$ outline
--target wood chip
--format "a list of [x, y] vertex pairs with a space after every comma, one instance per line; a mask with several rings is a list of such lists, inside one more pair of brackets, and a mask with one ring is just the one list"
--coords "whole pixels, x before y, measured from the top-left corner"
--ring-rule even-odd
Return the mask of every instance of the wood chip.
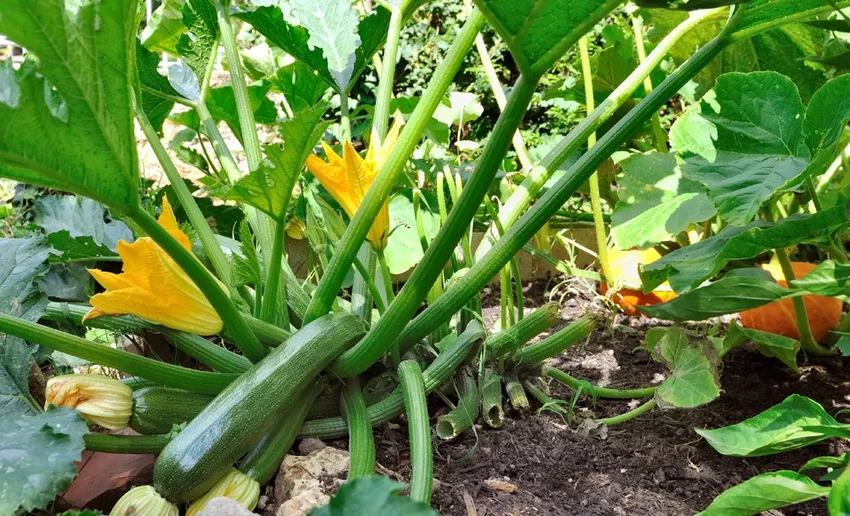
[[486, 480], [485, 481], [485, 485], [490, 489], [497, 491], [508, 493], [514, 493], [518, 491], [518, 486], [508, 481], [495, 478], [491, 478]]

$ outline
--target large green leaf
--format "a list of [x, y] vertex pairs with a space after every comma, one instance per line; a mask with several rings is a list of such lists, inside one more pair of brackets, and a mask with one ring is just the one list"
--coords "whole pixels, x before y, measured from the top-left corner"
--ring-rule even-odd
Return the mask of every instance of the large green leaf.
[[[730, 224], [743, 225], [751, 221], [762, 205], [787, 183], [801, 174], [806, 167], [810, 153], [803, 136], [803, 122], [805, 110], [796, 87], [788, 78], [773, 72], [753, 72], [749, 73], [728, 73], [717, 78], [716, 98], [703, 100], [698, 109], [699, 114], [693, 113], [682, 123], [676, 124], [676, 132], [704, 132], [706, 123], [711, 124], [716, 132], [713, 148], [682, 148], [676, 149], [687, 157], [683, 170], [684, 176], [705, 186], [721, 217]], [[685, 136], [675, 135], [675, 141], [685, 141]], [[700, 135], [692, 135], [690, 141], [699, 141]]]
[[105, 207], [94, 200], [72, 196], [47, 196], [38, 199], [33, 208], [36, 223], [40, 225], [48, 236], [48, 241], [59, 254], [59, 260], [78, 259], [88, 256], [93, 258], [117, 255], [116, 250], [119, 240], [132, 241], [133, 233], [124, 222], [118, 221], [106, 222], [104, 218]]
[[701, 185], [682, 176], [674, 154], [651, 153], [634, 155], [620, 163], [624, 173], [619, 182], [619, 200], [612, 215], [611, 233], [615, 243], [621, 249], [650, 247], [660, 242], [671, 239], [694, 223], [702, 222], [716, 215], [716, 210]]
[[655, 360], [668, 366], [672, 374], [657, 388], [656, 399], [662, 407], [669, 406], [680, 408], [689, 408], [706, 404], [718, 397], [720, 393], [718, 382], [717, 359], [711, 347], [691, 344], [686, 333], [680, 328], [670, 328], [658, 329], [656, 333], [663, 332], [660, 338], [647, 338], [648, 346]]
[[315, 106], [324, 93], [329, 89], [329, 85], [308, 66], [300, 61], [296, 61], [287, 66], [279, 68], [275, 74], [266, 78], [276, 90], [284, 94], [290, 106], [295, 113]]
[[544, 73], [559, 59], [587, 32], [598, 22], [622, 2], [614, 0], [474, 0], [499, 34], [505, 40], [520, 71], [532, 78], [540, 77]]
[[434, 516], [438, 514], [426, 504], [399, 495], [407, 487], [384, 476], [370, 475], [345, 483], [326, 506], [314, 509], [310, 512], [310, 516], [343, 516], [356, 515], [387, 516], [403, 515], [408, 516]]
[[[10, 314], [33, 322], [39, 319], [47, 306], [48, 300], [38, 287], [38, 281], [48, 270], [47, 258], [51, 250], [41, 237], [26, 239], [0, 239], [0, 313]], [[28, 345], [21, 339], [3, 334], [0, 338], [0, 420], [20, 414], [33, 412], [37, 407], [28, 391], [28, 377], [33, 353], [36, 347]]]
[[850, 295], [850, 264], [839, 263], [832, 260], [827, 260], [817, 265], [815, 269], [803, 277], [791, 281], [790, 286], [802, 289], [815, 294], [829, 297]]
[[[282, 10], [277, 7], [260, 7], [252, 11], [238, 13], [236, 16], [248, 22], [272, 44], [277, 46], [308, 66], [321, 76], [328, 84], [344, 91], [348, 92], [386, 38], [390, 16], [387, 10], [379, 9], [373, 14], [361, 20], [356, 31], [360, 45], [353, 49], [354, 57], [351, 67], [331, 72], [330, 62], [323, 50], [327, 45], [334, 58], [342, 55], [346, 49], [342, 46], [338, 48], [334, 47], [334, 28], [329, 24], [340, 22], [341, 20], [322, 20], [317, 16], [310, 14], [301, 22], [315, 24], [316, 32], [310, 32], [313, 27], [309, 26], [305, 28], [285, 19]], [[318, 13], [323, 11], [313, 2], [298, 0], [304, 5], [306, 10]], [[340, 0], [323, 0], [323, 3], [340, 3]], [[343, 84], [339, 84], [337, 79], [347, 79]], [[344, 44], [349, 45], [351, 40], [346, 39]]]
[[187, 0], [182, 8], [182, 22], [188, 31], [181, 34], [176, 45], [176, 50], [183, 58], [195, 73], [198, 78], [204, 77], [210, 60], [217, 48], [218, 40], [218, 23], [215, 8], [210, 0]]
[[807, 477], [788, 470], [760, 474], [729, 489], [714, 499], [710, 506], [696, 516], [747, 516], [826, 496], [830, 489], [819, 485]]
[[0, 514], [16, 514], [19, 509], [26, 511], [43, 508], [68, 487], [78, 472], [74, 463], [79, 460], [84, 447], [83, 435], [88, 431], [88, 426], [76, 410], [64, 407], [51, 407], [46, 411], [34, 416], [6, 417], [0, 418], [0, 435], [4, 436], [0, 444]]
[[850, 468], [845, 468], [844, 472], [835, 480], [829, 494], [827, 505], [830, 516], [846, 516], [850, 515]]
[[715, 236], [674, 251], [641, 269], [641, 276], [645, 290], [650, 291], [668, 279], [672, 288], [679, 293], [688, 292], [716, 274], [730, 261], [751, 259], [768, 250], [787, 247], [801, 242], [814, 241], [829, 235], [847, 223], [850, 217], [847, 206], [841, 205], [810, 215], [795, 215], [774, 223], [755, 221], [743, 227], [729, 226]]
[[804, 430], [803, 427], [814, 425], [828, 425], [837, 424], [836, 420], [826, 412], [820, 404], [803, 396], [793, 394], [780, 403], [755, 416], [733, 425], [713, 430], [695, 429], [698, 434], [706, 439], [711, 446], [721, 454], [742, 457], [752, 457], [770, 455], [807, 446], [829, 437], [821, 433]]
[[283, 149], [274, 145], [266, 146], [265, 151], [269, 163], [241, 179], [225, 194], [227, 198], [249, 204], [265, 212], [277, 220], [282, 221], [287, 211], [292, 190], [300, 175], [305, 161], [328, 124], [320, 123], [321, 117], [327, 109], [328, 104], [321, 104], [311, 109], [302, 110], [292, 119], [280, 124], [280, 131], [284, 141]]
[[697, 321], [754, 308], [788, 297], [795, 296], [794, 292], [779, 285], [764, 271], [757, 269], [741, 269], [732, 271], [722, 278], [718, 280], [691, 290], [664, 303], [638, 308], [653, 317], [676, 321]]
[[[419, 240], [414, 213], [413, 203], [407, 195], [399, 194], [391, 198], [389, 207], [390, 217], [390, 234], [385, 255], [390, 272], [394, 274], [401, 274], [418, 264], [423, 256], [423, 252]], [[426, 237], [429, 241], [437, 234], [437, 217], [424, 205], [420, 207], [419, 215]]]
[[850, 98], [847, 94], [850, 89], [850, 75], [842, 75], [828, 82], [814, 94], [808, 106], [803, 127], [804, 133], [815, 162], [831, 161], [837, 153], [836, 146], [839, 138], [850, 119]]
[[133, 120], [133, 82], [135, 74], [135, 41], [137, 2], [129, 0], [114, 0], [109, 2], [79, 1], [72, 4], [53, 0], [5, 0], [0, 3], [0, 31], [27, 49], [38, 58], [38, 64], [24, 66], [14, 77], [21, 96], [12, 104], [0, 102], [0, 133], [7, 135], [0, 140], [0, 174], [13, 179], [68, 191], [94, 198], [118, 209], [131, 210], [137, 207], [139, 182]]

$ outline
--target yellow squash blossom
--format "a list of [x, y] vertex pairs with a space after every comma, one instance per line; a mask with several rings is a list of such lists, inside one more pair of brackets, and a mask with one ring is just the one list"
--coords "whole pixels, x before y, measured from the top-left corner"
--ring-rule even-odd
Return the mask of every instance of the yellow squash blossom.
[[208, 502], [214, 498], [221, 497], [231, 498], [243, 506], [250, 511], [253, 511], [257, 504], [259, 498], [260, 486], [258, 482], [235, 468], [231, 468], [229, 472], [222, 478], [203, 496], [192, 503], [187, 510], [186, 516], [197, 516], [203, 513]]
[[83, 417], [93, 423], [108, 429], [115, 430], [126, 428], [131, 417], [133, 402], [133, 392], [131, 388], [120, 381], [106, 376], [91, 374], [71, 374], [52, 377], [47, 381], [45, 389], [45, 409], [50, 405], [69, 407], [76, 409]]
[[[396, 122], [383, 142], [379, 144], [377, 135], [373, 133], [365, 159], [360, 156], [349, 142], [344, 142], [342, 158], [324, 142], [322, 143], [328, 162], [314, 155], [308, 157], [306, 165], [324, 187], [342, 207], [350, 217], [354, 216], [374, 180], [390, 153], [398, 138], [401, 123]], [[388, 203], [385, 202], [378, 214], [367, 236], [368, 239], [377, 251], [385, 248], [389, 232], [389, 216]]]
[[[116, 274], [95, 269], [89, 269], [90, 274], [107, 290], [93, 296], [90, 301], [93, 308], [84, 316], [84, 321], [103, 315], [131, 314], [141, 318], [170, 328], [200, 335], [212, 335], [220, 332], [224, 326], [222, 320], [201, 291], [181, 268], [149, 237], [141, 237], [131, 244], [120, 240], [116, 249], [123, 261], [122, 274]], [[180, 230], [168, 200], [163, 197], [163, 209], [158, 221], [185, 249], [191, 249], [191, 243], [187, 235]]]

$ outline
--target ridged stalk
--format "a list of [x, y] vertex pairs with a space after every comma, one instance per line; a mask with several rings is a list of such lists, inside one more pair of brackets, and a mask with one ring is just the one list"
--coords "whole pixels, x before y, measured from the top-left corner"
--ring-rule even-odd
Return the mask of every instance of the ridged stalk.
[[555, 303], [548, 303], [535, 310], [509, 329], [490, 335], [484, 343], [488, 358], [496, 358], [510, 353], [526, 344], [530, 340], [546, 330], [559, 320], [559, 306]]
[[423, 94], [413, 113], [406, 123], [394, 148], [366, 195], [357, 212], [350, 222], [314, 294], [304, 317], [304, 322], [308, 322], [323, 315], [329, 311], [359, 249], [384, 202], [396, 186], [407, 162], [437, 107], [443, 98], [472, 45], [476, 35], [484, 23], [484, 16], [476, 10], [470, 14], [446, 55], [433, 74], [434, 78]]
[[381, 142], [385, 138], [388, 128], [388, 121], [390, 116], [389, 107], [392, 96], [396, 64], [400, 40], [400, 34], [405, 16], [405, 12], [411, 0], [401, 0], [395, 4], [387, 4], [391, 14], [381, 67], [378, 88], [376, 95], [376, 102], [372, 125], [375, 132]]
[[506, 379], [506, 384], [505, 388], [512, 407], [516, 410], [526, 410], [531, 407], [528, 398], [522, 384], [515, 376], [508, 376]]
[[262, 486], [268, 483], [278, 471], [281, 463], [291, 448], [313, 402], [324, 384], [320, 382], [315, 382], [301, 395], [301, 402], [292, 407], [286, 414], [282, 414], [280, 423], [267, 433], [253, 450], [244, 457], [239, 467], [242, 472], [256, 481]]
[[0, 331], [40, 345], [53, 350], [58, 351], [101, 365], [118, 369], [126, 373], [153, 381], [162, 385], [207, 394], [216, 394], [239, 376], [234, 374], [215, 373], [195, 370], [161, 362], [92, 342], [85, 339], [15, 317], [5, 314], [0, 314]]
[[544, 374], [565, 385], [575, 391], [581, 390], [595, 397], [617, 399], [630, 399], [654, 396], [657, 388], [653, 387], [631, 389], [617, 389], [595, 386], [586, 381], [578, 380], [567, 373], [558, 369], [544, 366]]
[[502, 403], [502, 378], [493, 371], [488, 369], [485, 373], [481, 389], [481, 411], [483, 420], [492, 428], [497, 428], [501, 427], [504, 421], [504, 411]]
[[451, 440], [457, 437], [465, 430], [469, 428], [473, 425], [479, 414], [479, 390], [475, 380], [472, 376], [466, 373], [460, 373], [458, 383], [458, 405], [447, 414], [439, 418], [436, 427], [436, 432], [437, 436], [444, 440]]
[[477, 293], [547, 222], [604, 161], [615, 151], [694, 76], [712, 61], [728, 45], [728, 35], [735, 26], [740, 13], [744, 11], [746, 4], [742, 4], [721, 34], [705, 45], [646, 97], [625, 117], [609, 130], [599, 142], [579, 159], [552, 188], [547, 191], [506, 233], [466, 275], [448, 289], [438, 301], [430, 306], [407, 326], [400, 337], [402, 345], [421, 340], [463, 306], [469, 298]]
[[431, 445], [431, 435], [424, 380], [419, 365], [414, 361], [407, 360], [402, 362], [398, 369], [405, 410], [407, 416], [410, 447], [411, 474], [410, 483], [410, 498], [421, 502], [430, 505], [433, 474], [433, 459]]
[[248, 359], [197, 335], [180, 332], [147, 322], [132, 316], [102, 316], [82, 322], [82, 319], [91, 307], [52, 302], [47, 307], [44, 315], [45, 319], [57, 322], [70, 322], [76, 325], [109, 330], [115, 332], [140, 333], [148, 332], [161, 334], [170, 345], [216, 371], [223, 373], [241, 373], [247, 371], [252, 365]]
[[[485, 334], [482, 326], [477, 321], [470, 324], [466, 331], [462, 334], [427, 367], [423, 373], [426, 394], [431, 392], [449, 379], [456, 369], [472, 358], [477, 352]], [[319, 420], [306, 421], [301, 429], [299, 437], [315, 437], [325, 439], [337, 438], [347, 434], [348, 428], [344, 419], [340, 417], [333, 417]], [[386, 422], [400, 414], [404, 407], [403, 394], [400, 389], [396, 389], [384, 399], [368, 407], [366, 412], [373, 427]]]
[[595, 317], [587, 314], [550, 336], [534, 344], [520, 349], [513, 355], [511, 362], [521, 366], [531, 366], [560, 353], [579, 342], [592, 333], [596, 325]]
[[371, 425], [367, 415], [366, 406], [358, 377], [346, 378], [341, 397], [341, 406], [342, 412], [348, 424], [349, 434], [349, 470], [347, 480], [352, 480], [364, 476], [375, 474], [375, 443]]

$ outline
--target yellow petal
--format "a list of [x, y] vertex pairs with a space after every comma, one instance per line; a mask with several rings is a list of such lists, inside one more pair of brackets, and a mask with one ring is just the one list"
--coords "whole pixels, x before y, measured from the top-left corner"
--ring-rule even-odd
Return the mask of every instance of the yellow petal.
[[385, 203], [379, 212], [367, 236], [368, 239], [376, 250], [381, 250], [386, 247], [389, 231], [389, 218], [388, 203]]
[[88, 271], [101, 286], [108, 290], [114, 290], [128, 288], [135, 286], [128, 278], [126, 275], [120, 274], [116, 274], [99, 270], [100, 269], [87, 269]]
[[191, 250], [191, 242], [187, 235], [180, 229], [170, 204], [166, 196], [163, 196], [162, 201], [162, 211], [158, 219], [158, 223], [172, 235], [182, 246], [188, 250]]

